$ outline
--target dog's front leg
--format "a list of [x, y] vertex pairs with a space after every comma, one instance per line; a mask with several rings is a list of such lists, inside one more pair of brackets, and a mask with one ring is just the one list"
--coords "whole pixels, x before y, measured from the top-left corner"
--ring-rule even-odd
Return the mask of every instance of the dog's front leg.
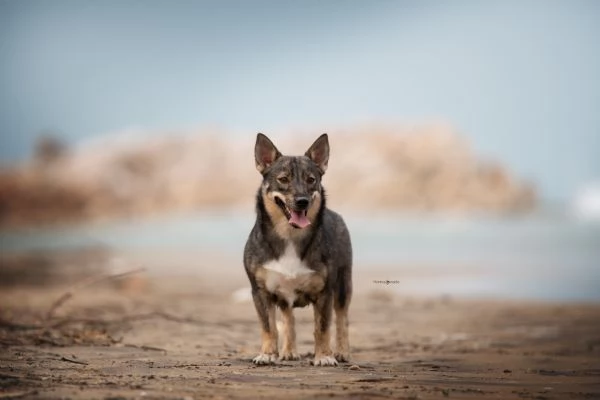
[[258, 365], [272, 364], [278, 359], [278, 335], [276, 325], [276, 318], [275, 313], [276, 311], [275, 304], [270, 300], [265, 292], [257, 289], [253, 291], [253, 298], [260, 322], [261, 326], [261, 338], [262, 340], [261, 353], [253, 359], [253, 362]]
[[325, 290], [313, 305], [314, 313], [314, 319], [315, 357], [313, 361], [313, 365], [318, 366], [336, 366], [337, 362], [331, 349], [330, 340], [330, 329], [332, 314], [332, 302], [333, 300], [331, 291]]
[[280, 358], [282, 360], [299, 360], [299, 356], [297, 352], [296, 345], [296, 341], [295, 320], [292, 307], [289, 306], [281, 309], [283, 318], [283, 341], [282, 350]]

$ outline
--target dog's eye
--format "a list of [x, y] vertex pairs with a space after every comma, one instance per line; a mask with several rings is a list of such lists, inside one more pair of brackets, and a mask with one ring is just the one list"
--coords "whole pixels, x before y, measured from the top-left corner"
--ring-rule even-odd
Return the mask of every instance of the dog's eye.
[[309, 184], [311, 184], [315, 183], [316, 179], [314, 177], [310, 176], [306, 179], [306, 182]]
[[284, 176], [277, 178], [277, 179], [280, 184], [288, 184], [289, 182], [289, 178], [285, 176]]

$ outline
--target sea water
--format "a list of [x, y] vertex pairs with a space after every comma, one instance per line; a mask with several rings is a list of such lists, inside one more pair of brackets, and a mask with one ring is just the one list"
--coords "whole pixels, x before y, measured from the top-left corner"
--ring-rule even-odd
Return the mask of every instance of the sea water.
[[[380, 213], [373, 215], [344, 212], [353, 242], [355, 272], [375, 271], [378, 281], [371, 284], [393, 286], [393, 290], [411, 294], [469, 296], [550, 300], [600, 301], [600, 223], [580, 220], [560, 212], [540, 212], [510, 217], [407, 215]], [[255, 219], [251, 212], [227, 211], [222, 210], [139, 220], [87, 225], [69, 228], [8, 231], [0, 232], [0, 252], [52, 249], [56, 250], [100, 246], [119, 252], [151, 250], [155, 253], [162, 250], [175, 252], [183, 257], [189, 252], [227, 255], [233, 264], [240, 264], [244, 243]]]

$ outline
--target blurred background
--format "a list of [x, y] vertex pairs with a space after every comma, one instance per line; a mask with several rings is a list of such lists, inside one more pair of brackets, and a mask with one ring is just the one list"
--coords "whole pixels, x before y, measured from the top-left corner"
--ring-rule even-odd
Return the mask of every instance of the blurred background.
[[51, 1], [0, 1], [0, 274], [5, 285], [53, 278], [52, 270], [71, 265], [69, 279], [75, 280], [83, 264], [123, 270], [142, 264], [151, 273], [193, 275], [224, 273], [243, 286], [242, 248], [253, 223], [253, 199], [261, 178], [254, 168], [253, 149], [256, 131], [266, 133], [284, 154], [301, 154], [322, 132], [329, 132], [332, 151], [325, 182], [331, 207], [344, 214], [353, 237], [358, 287], [375, 288], [374, 279], [400, 281], [388, 288], [398, 293], [554, 300], [600, 301], [600, 44], [600, 3], [593, 1], [375, 1]]

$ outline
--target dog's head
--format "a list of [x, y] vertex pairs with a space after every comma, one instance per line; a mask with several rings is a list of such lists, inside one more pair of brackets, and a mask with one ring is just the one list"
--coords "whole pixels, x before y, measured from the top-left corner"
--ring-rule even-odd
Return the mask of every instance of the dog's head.
[[321, 179], [327, 168], [329, 152], [328, 134], [321, 135], [310, 147], [303, 156], [284, 156], [266, 136], [259, 133], [256, 140], [255, 151], [256, 168], [263, 176], [263, 182], [261, 192], [265, 206], [271, 217], [276, 223], [283, 222], [296, 229], [302, 229], [308, 227], [316, 218], [321, 207], [323, 192], [321, 184]]

